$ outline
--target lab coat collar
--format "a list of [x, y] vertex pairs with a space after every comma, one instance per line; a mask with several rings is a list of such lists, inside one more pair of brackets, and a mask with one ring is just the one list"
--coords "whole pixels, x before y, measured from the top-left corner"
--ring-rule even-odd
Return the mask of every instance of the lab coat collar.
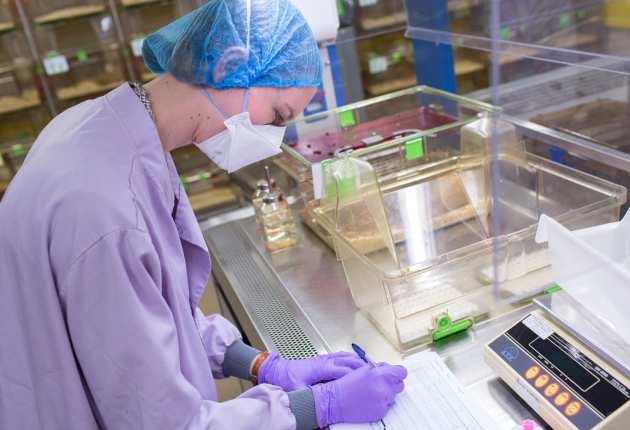
[[172, 207], [175, 196], [175, 191], [169, 179], [167, 162], [157, 129], [146, 109], [127, 82], [108, 93], [105, 97], [127, 133], [132, 138], [137, 156], [141, 157], [143, 162], [152, 173], [154, 178], [159, 183], [165, 204]]

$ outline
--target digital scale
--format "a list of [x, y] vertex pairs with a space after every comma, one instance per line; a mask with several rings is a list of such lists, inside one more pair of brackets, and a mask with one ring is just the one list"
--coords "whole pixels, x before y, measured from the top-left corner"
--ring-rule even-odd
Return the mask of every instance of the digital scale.
[[613, 335], [608, 327], [563, 291], [535, 300], [539, 308], [521, 320], [487, 345], [484, 350], [484, 359], [509, 386], [555, 430], [630, 430], [630, 347]]

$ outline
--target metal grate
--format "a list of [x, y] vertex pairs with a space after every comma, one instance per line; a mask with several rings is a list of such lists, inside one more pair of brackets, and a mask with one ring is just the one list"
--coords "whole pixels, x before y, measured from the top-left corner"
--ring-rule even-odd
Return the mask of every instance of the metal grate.
[[317, 355], [317, 350], [297, 321], [294, 314], [283, 299], [287, 295], [275, 274], [271, 271], [252, 247], [246, 247], [250, 243], [236, 224], [229, 224], [213, 229], [212, 240], [221, 250], [220, 255], [216, 255], [223, 265], [229, 265], [228, 275], [229, 281], [240, 296], [248, 297], [244, 304], [247, 311], [256, 321], [256, 325], [261, 327], [269, 337], [275, 348], [283, 357], [290, 359], [308, 358]]

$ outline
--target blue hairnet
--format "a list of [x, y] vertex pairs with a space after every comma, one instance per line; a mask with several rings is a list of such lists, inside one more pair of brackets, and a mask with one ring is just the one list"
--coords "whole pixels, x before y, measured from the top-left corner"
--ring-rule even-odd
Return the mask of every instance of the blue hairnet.
[[143, 57], [148, 68], [156, 74], [169, 73], [179, 80], [195, 85], [204, 85], [218, 89], [260, 87], [303, 87], [320, 85], [322, 69], [320, 55], [313, 33], [299, 10], [288, 0], [249, 0], [250, 5], [248, 18], [248, 0], [211, 0], [203, 6], [169, 24], [148, 36], [143, 43]]

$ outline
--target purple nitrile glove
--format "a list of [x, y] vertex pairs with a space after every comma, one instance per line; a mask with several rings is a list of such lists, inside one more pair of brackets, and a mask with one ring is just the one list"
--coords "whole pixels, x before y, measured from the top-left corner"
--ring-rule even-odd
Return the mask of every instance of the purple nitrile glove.
[[356, 369], [367, 366], [356, 354], [345, 352], [339, 352], [331, 354], [322, 355], [307, 359], [299, 360], [287, 360], [282, 358], [276, 353], [271, 353], [261, 366], [258, 375], [258, 382], [279, 386], [286, 391], [290, 391], [309, 386], [321, 382], [332, 381], [342, 377]]
[[393, 404], [395, 396], [404, 390], [404, 380], [407, 376], [407, 371], [404, 367], [385, 364], [380, 364], [375, 367], [364, 367], [332, 382], [316, 385], [311, 388], [314, 396], [317, 422], [320, 428], [337, 423], [364, 423], [377, 421], [382, 419]]

